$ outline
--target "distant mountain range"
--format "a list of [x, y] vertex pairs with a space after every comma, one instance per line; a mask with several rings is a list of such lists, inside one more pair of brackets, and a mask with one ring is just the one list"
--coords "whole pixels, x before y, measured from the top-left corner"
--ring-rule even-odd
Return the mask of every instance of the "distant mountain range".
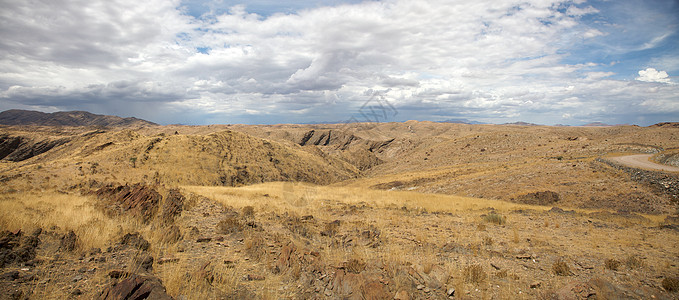
[[451, 123], [468, 124], [487, 124], [485, 123], [472, 120], [464, 119], [447, 119], [449, 120], [440, 121], [440, 123]]
[[49, 113], [45, 113], [37, 111], [23, 110], [8, 110], [0, 113], [0, 125], [25, 125], [48, 126], [92, 126], [115, 127], [131, 127], [152, 126], [158, 124], [133, 117], [123, 118], [116, 116], [94, 114], [84, 111], [73, 111]]

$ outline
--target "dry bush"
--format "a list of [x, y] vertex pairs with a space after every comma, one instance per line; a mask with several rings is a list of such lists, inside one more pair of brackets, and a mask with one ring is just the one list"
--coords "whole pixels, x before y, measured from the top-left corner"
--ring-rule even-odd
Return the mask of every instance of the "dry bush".
[[254, 217], [254, 207], [252, 206], [246, 206], [242, 208], [243, 217], [246, 218], [250, 218]]
[[483, 217], [483, 220], [487, 222], [492, 223], [499, 225], [504, 225], [506, 222], [506, 217], [493, 212], [492, 212], [490, 213], [489, 213]]
[[250, 234], [244, 241], [244, 246], [247, 253], [250, 257], [256, 260], [260, 260], [262, 258], [266, 255], [267, 246], [265, 241], [260, 234]]
[[675, 292], [679, 291], [679, 278], [675, 277], [669, 277], [662, 280], [662, 286], [666, 291], [671, 292]]
[[347, 271], [358, 274], [362, 272], [366, 268], [366, 264], [363, 260], [355, 258], [351, 258], [346, 264], [346, 267]]
[[552, 268], [553, 272], [557, 275], [562, 276], [567, 276], [571, 275], [571, 272], [569, 267], [567, 263], [562, 259], [558, 259], [553, 265]]
[[605, 262], [605, 268], [610, 270], [617, 271], [621, 264], [623, 264], [619, 261], [614, 259], [606, 259]]
[[472, 265], [466, 266], [463, 271], [463, 276], [465, 280], [465, 282], [470, 283], [476, 283], [476, 284], [484, 282], [487, 278], [487, 274], [484, 270], [482, 266], [478, 264], [474, 264]]
[[218, 222], [217, 227], [217, 232], [221, 234], [228, 234], [242, 231], [243, 229], [243, 225], [237, 218], [233, 217], [228, 217]]
[[637, 269], [643, 267], [643, 261], [639, 258], [637, 256], [631, 255], [626, 258], [625, 263], [629, 269]]
[[484, 245], [488, 246], [492, 246], [493, 244], [493, 239], [491, 237], [487, 236], [483, 238], [483, 241]]

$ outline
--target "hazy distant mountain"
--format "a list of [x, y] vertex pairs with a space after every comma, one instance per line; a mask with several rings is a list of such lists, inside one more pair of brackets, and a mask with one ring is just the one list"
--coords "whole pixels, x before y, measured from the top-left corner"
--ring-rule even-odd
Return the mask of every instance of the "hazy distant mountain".
[[451, 123], [468, 124], [484, 124], [486, 123], [471, 120], [465, 119], [446, 119], [448, 120], [440, 121], [440, 123]]
[[519, 121], [520, 122], [507, 123], [501, 124], [504, 125], [510, 125], [527, 126], [541, 126], [538, 124], [525, 122]]
[[129, 126], [133, 127], [157, 125], [155, 123], [133, 117], [123, 118], [117, 116], [99, 115], [83, 111], [71, 111], [65, 112], [45, 113], [36, 111], [22, 110], [8, 110], [0, 113], [0, 124], [5, 125], [26, 125], [49, 126], [98, 126], [111, 127], [120, 126], [125, 127]]
[[600, 122], [593, 122], [586, 124], [585, 124], [581, 126], [594, 127], [602, 127], [615, 126], [613, 125], [612, 125]]

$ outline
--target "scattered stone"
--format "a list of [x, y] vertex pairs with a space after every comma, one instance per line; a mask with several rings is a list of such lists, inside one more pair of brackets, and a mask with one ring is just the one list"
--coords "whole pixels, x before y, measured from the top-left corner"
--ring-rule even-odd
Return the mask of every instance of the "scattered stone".
[[149, 249], [150, 245], [148, 241], [143, 238], [140, 233], [127, 233], [122, 239], [120, 243], [120, 244], [125, 245], [131, 246], [140, 250], [144, 251]]
[[245, 280], [248, 281], [261, 281], [265, 280], [265, 277], [261, 275], [259, 275], [249, 274], [245, 276]]
[[76, 296], [82, 295], [83, 294], [81, 290], [77, 288], [75, 289], [71, 292], [71, 295]]
[[451, 288], [447, 290], [447, 296], [452, 297], [454, 297], [455, 291], [455, 289], [453, 288]]
[[172, 257], [168, 257], [166, 258], [162, 258], [157, 261], [157, 264], [160, 265], [167, 263], [172, 263], [177, 262], [181, 259]]
[[77, 282], [83, 279], [83, 276], [81, 275], [77, 275], [73, 277], [72, 280], [73, 282]]
[[144, 252], [139, 255], [135, 257], [134, 261], [141, 269], [142, 270], [149, 272], [153, 269], [153, 266], [154, 258], [150, 255], [145, 252]]
[[426, 287], [424, 285], [420, 284], [416, 286], [417, 290], [422, 290]]
[[197, 243], [204, 243], [211, 242], [212, 240], [212, 238], [208, 237], [201, 237], [196, 240]]
[[19, 272], [17, 271], [9, 271], [11, 272], [2, 273], [4, 274], [0, 275], [0, 280], [12, 281], [20, 278], [21, 277]]
[[122, 299], [139, 300], [144, 299], [167, 300], [173, 299], [166, 293], [165, 287], [162, 284], [161, 280], [152, 276], [148, 276], [132, 275], [132, 276], [121, 281], [113, 284], [105, 288], [101, 293], [98, 298], [102, 300], [114, 300]]
[[78, 240], [77, 236], [73, 230], [71, 230], [61, 238], [60, 246], [59, 250], [71, 252], [75, 250], [77, 246], [77, 242]]
[[536, 282], [532, 282], [530, 285], [530, 288], [534, 289], [540, 287], [541, 283], [540, 281], [534, 281]]

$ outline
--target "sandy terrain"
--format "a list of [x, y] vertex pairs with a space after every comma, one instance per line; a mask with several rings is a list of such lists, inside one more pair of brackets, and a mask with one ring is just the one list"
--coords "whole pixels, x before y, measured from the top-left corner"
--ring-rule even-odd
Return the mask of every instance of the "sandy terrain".
[[611, 158], [611, 160], [615, 161], [628, 166], [633, 167], [645, 169], [665, 171], [675, 172], [679, 172], [679, 167], [676, 167], [665, 165], [655, 163], [649, 160], [652, 156], [652, 154], [639, 154], [637, 155], [633, 155], [623, 156]]

